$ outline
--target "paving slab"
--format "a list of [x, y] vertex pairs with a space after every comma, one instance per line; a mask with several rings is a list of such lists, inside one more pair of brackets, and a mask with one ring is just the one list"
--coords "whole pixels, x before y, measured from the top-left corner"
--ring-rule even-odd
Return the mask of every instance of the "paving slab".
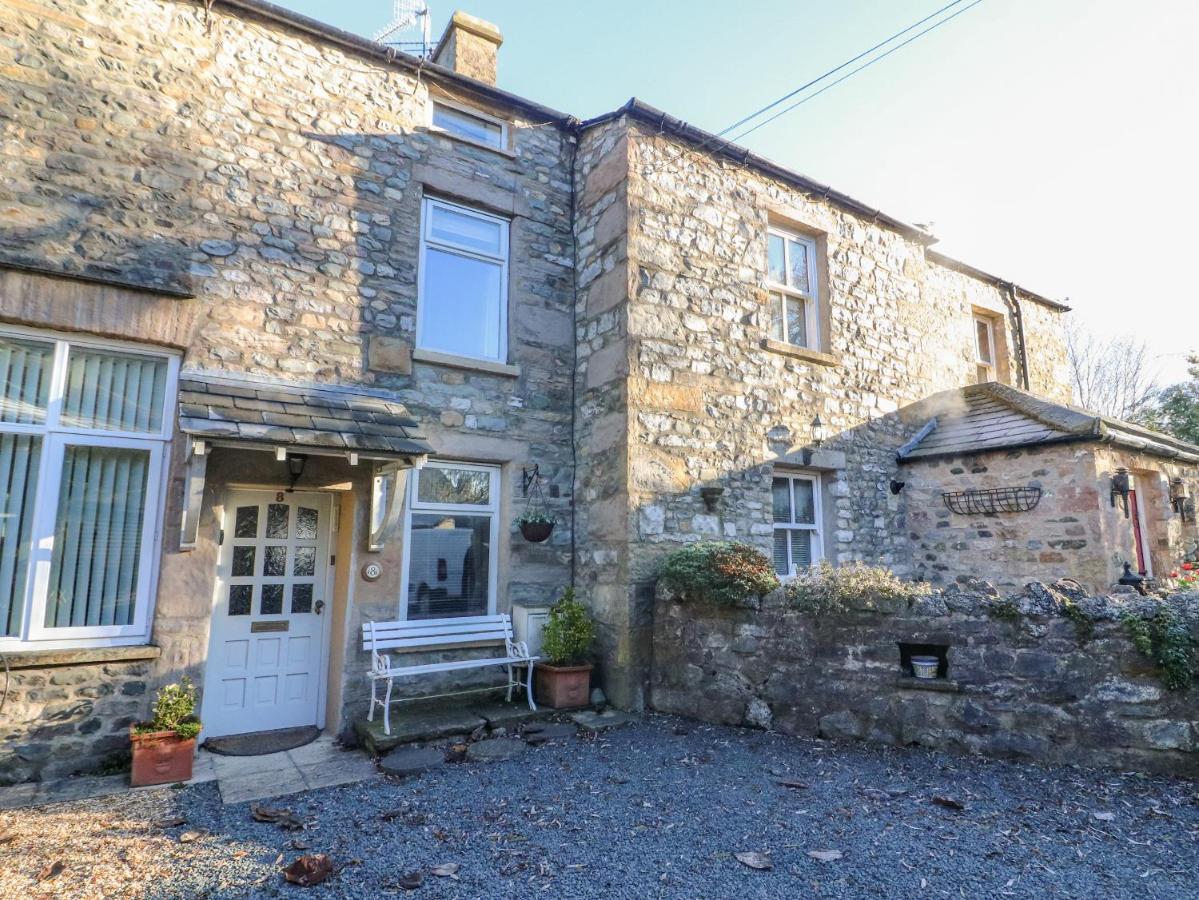
[[528, 747], [523, 740], [512, 738], [498, 738], [476, 742], [470, 745], [467, 752], [468, 761], [488, 762], [512, 759], [524, 753]]
[[486, 723], [484, 719], [467, 707], [458, 706], [454, 707], [400, 709], [392, 711], [390, 735], [385, 734], [381, 717], [373, 721], [359, 720], [354, 726], [361, 743], [371, 755], [383, 756], [400, 745], [421, 741], [436, 740], [455, 735], [468, 734]]
[[608, 709], [600, 713], [590, 710], [581, 711], [572, 715], [571, 719], [579, 726], [590, 731], [598, 732], [635, 723], [640, 719], [636, 716], [619, 710]]
[[565, 723], [536, 723], [533, 728], [526, 728], [523, 739], [530, 744], [540, 744], [556, 740], [562, 740], [572, 737], [577, 733], [576, 725]]
[[[217, 782], [222, 801], [226, 805], [250, 801], [267, 799], [307, 790], [309, 787], [299, 769], [289, 761], [284, 760], [279, 762], [275, 770], [266, 772], [254, 772], [228, 777], [218, 776]], [[285, 754], [270, 754], [270, 756], [281, 756]]]
[[408, 747], [394, 750], [379, 761], [379, 769], [385, 774], [397, 776], [408, 776], [417, 774], [444, 764], [444, 753], [441, 749], [421, 747]]

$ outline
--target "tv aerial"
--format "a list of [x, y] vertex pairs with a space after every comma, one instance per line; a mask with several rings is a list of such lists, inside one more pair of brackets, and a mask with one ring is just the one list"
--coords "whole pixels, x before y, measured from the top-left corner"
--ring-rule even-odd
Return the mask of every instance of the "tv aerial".
[[413, 55], [427, 57], [432, 51], [431, 34], [431, 20], [426, 0], [393, 0], [392, 20], [386, 27], [374, 34], [373, 40]]

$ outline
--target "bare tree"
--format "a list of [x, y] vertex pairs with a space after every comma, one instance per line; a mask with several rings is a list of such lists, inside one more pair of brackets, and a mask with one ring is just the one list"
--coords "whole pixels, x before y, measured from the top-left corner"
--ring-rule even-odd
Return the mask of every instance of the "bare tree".
[[1132, 422], [1144, 422], [1154, 406], [1160, 387], [1150, 365], [1150, 355], [1146, 343], [1129, 337], [1100, 338], [1090, 331], [1075, 317], [1069, 317], [1066, 328], [1067, 351], [1076, 403], [1088, 411]]

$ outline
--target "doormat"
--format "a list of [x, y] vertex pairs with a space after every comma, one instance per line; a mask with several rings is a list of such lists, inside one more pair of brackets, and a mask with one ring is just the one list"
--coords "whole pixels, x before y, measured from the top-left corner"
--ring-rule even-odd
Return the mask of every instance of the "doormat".
[[224, 756], [255, 756], [281, 752], [297, 748], [312, 742], [319, 736], [320, 730], [314, 726], [298, 727], [250, 733], [207, 739], [203, 746], [209, 751]]

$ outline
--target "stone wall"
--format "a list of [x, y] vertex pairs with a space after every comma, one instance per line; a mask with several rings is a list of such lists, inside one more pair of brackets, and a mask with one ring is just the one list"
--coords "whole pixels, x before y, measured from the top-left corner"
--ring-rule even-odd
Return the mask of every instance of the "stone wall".
[[[1091, 442], [1061, 444], [952, 457], [908, 460], [902, 467], [900, 478], [906, 482], [901, 496], [912, 548], [911, 576], [940, 587], [957, 580], [964, 571], [1011, 590], [1029, 581], [1049, 581], [1072, 576], [1091, 591], [1104, 592], [1120, 578], [1123, 561], [1136, 562], [1131, 519], [1110, 503], [1111, 477], [1118, 465], [1131, 469], [1140, 494], [1153, 573], [1161, 579], [1194, 553], [1199, 539], [1199, 524], [1184, 521], [1169, 504], [1169, 480], [1184, 476], [1193, 495], [1199, 488], [1194, 467]], [[942, 492], [1022, 486], [1040, 487], [1043, 494], [1037, 507], [1030, 512], [966, 516], [951, 512], [942, 500]]]
[[[656, 607], [651, 705], [656, 709], [712, 722], [772, 728], [787, 734], [864, 740], [900, 746], [920, 745], [953, 752], [1194, 776], [1199, 775], [1199, 690], [1166, 691], [1149, 661], [1134, 648], [1119, 617], [1126, 610], [1150, 614], [1150, 602], [1136, 596], [1086, 598], [1075, 583], [1060, 582], [1051, 587], [1035, 583], [1008, 599], [1018, 613], [1012, 622], [988, 613], [999, 595], [985, 584], [894, 605], [878, 603], [815, 616], [788, 606], [780, 591], [764, 599], [759, 608], [726, 608], [680, 603], [662, 593]], [[928, 683], [909, 678], [901, 671], [899, 643], [948, 646], [946, 678]], [[1199, 638], [1199, 594], [1177, 595], [1169, 601]], [[1093, 631], [1090, 636], [1062, 612], [1073, 602]]]
[[151, 668], [158, 651], [152, 648], [93, 650], [83, 662], [77, 654], [41, 653], [37, 660], [9, 655], [7, 674], [0, 665], [0, 773], [0, 785], [94, 772], [107, 762], [116, 761], [129, 750], [128, 726], [147, 717], [152, 696], [149, 684]]

